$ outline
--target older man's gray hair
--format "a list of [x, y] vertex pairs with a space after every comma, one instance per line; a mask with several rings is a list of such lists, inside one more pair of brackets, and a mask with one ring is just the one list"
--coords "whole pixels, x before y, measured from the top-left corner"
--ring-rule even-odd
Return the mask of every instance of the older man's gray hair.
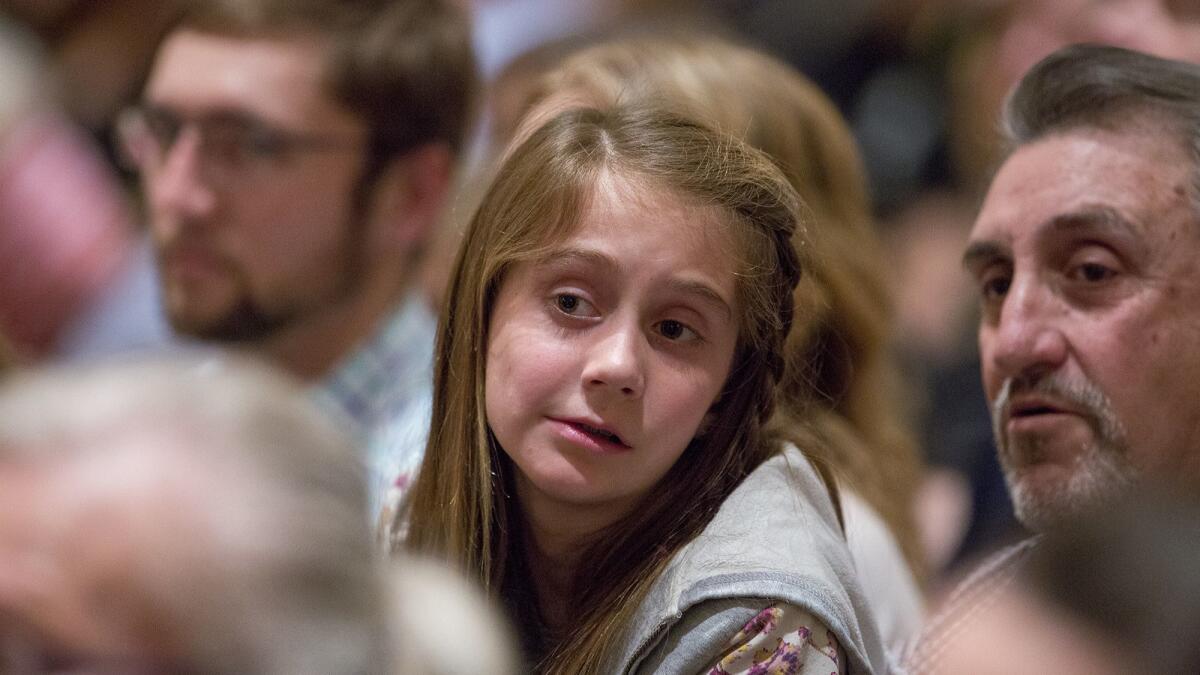
[[1200, 65], [1165, 59], [1117, 47], [1084, 44], [1061, 49], [1039, 63], [1029, 71], [1007, 99], [1002, 114], [1002, 126], [1010, 151], [1053, 133], [1082, 128], [1094, 128], [1108, 131], [1139, 130], [1174, 134], [1193, 162], [1192, 200], [1200, 211]]

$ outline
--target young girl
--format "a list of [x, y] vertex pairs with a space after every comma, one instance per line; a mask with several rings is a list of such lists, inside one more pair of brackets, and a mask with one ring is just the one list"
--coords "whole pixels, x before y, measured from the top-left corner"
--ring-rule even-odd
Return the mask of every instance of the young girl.
[[[451, 559], [509, 607], [532, 665], [542, 673], [779, 672], [877, 672], [882, 651], [856, 582], [824, 480], [802, 454], [763, 432], [771, 414], [800, 266], [792, 240], [798, 219], [798, 197], [766, 156], [686, 119], [647, 110], [583, 109], [563, 113], [535, 132], [509, 156], [471, 224], [453, 276], [439, 330], [433, 425], [424, 463], [395, 531], [403, 531], [408, 549]], [[777, 621], [796, 625], [785, 640], [756, 643]]]
[[773, 423], [813, 437], [798, 444], [810, 459], [820, 459], [836, 475], [844, 534], [886, 646], [897, 654], [916, 637], [924, 614], [915, 573], [923, 567], [911, 511], [920, 468], [914, 435], [906, 421], [899, 366], [891, 345], [893, 315], [887, 261], [870, 219], [865, 176], [851, 132], [831, 102], [796, 69], [764, 53], [714, 37], [672, 34], [622, 37], [592, 43], [562, 58], [529, 87], [522, 106], [525, 118], [511, 134], [519, 138], [547, 118], [571, 107], [667, 98], [770, 155], [783, 170], [813, 216], [803, 240], [811, 253], [794, 301], [806, 310], [794, 320], [785, 348], [792, 367], [784, 371]]

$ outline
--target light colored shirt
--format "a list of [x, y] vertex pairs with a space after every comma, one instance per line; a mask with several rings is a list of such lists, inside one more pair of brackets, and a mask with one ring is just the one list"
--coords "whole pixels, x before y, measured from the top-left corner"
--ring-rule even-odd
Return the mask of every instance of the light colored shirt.
[[924, 606], [916, 579], [907, 563], [893, 534], [876, 510], [864, 499], [851, 489], [841, 486], [840, 495], [846, 539], [863, 590], [870, 603], [890, 663], [898, 664], [904, 650], [920, 633], [924, 616]]
[[138, 243], [130, 253], [128, 261], [109, 286], [101, 290], [93, 303], [80, 311], [66, 328], [57, 345], [57, 357], [69, 359], [93, 358], [134, 351], [159, 350], [175, 346], [178, 339], [173, 336], [164, 313], [153, 255], [149, 242], [144, 240]]

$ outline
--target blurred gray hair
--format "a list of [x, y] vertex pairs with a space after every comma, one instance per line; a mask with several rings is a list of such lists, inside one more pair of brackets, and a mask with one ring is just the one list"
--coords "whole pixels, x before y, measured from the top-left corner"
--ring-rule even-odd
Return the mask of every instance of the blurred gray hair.
[[[177, 551], [151, 552], [160, 564], [144, 582], [155, 601], [184, 627], [184, 661], [203, 673], [281, 675], [365, 675], [388, 672], [390, 660], [385, 584], [368, 525], [364, 472], [346, 435], [320, 412], [296, 384], [261, 365], [230, 358], [181, 356], [51, 369], [18, 374], [0, 386], [0, 461], [72, 460], [94, 453], [99, 439], [138, 440], [171, 463], [178, 459], [187, 470], [187, 488], [163, 512], [183, 506], [196, 528], [178, 534], [180, 542], [191, 556], [182, 570]], [[146, 462], [151, 481], [157, 464]]]
[[1160, 133], [1162, 123], [1177, 137], [1181, 148], [1193, 163], [1192, 202], [1200, 211], [1200, 65], [1161, 58], [1117, 47], [1083, 44], [1062, 48], [1039, 62], [1025, 75], [1006, 101], [1002, 115], [1002, 126], [1011, 150], [1053, 133], [1082, 128], [1094, 128], [1112, 131], [1140, 128], [1151, 133]]

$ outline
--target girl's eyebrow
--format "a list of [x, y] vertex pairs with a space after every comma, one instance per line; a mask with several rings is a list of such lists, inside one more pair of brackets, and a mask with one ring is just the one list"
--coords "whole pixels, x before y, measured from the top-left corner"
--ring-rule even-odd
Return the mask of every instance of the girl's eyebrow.
[[[597, 251], [572, 247], [552, 250], [537, 260], [540, 264], [556, 270], [580, 266], [598, 269], [601, 274], [618, 274], [619, 266], [616, 260], [605, 254]], [[724, 315], [727, 320], [733, 319], [733, 312], [728, 301], [710, 285], [702, 281], [682, 278], [671, 278], [666, 285], [667, 291], [696, 298], [699, 302], [711, 306]]]
[[714, 289], [709, 285], [701, 281], [676, 278], [669, 280], [667, 285], [670, 291], [695, 298], [700, 302], [710, 306], [724, 314], [726, 320], [732, 320], [733, 312], [728, 302]]
[[619, 267], [616, 261], [611, 257], [598, 251], [575, 248], [553, 249], [537, 259], [536, 263], [554, 268], [565, 268], [577, 266], [595, 267], [606, 273], [615, 273]]

